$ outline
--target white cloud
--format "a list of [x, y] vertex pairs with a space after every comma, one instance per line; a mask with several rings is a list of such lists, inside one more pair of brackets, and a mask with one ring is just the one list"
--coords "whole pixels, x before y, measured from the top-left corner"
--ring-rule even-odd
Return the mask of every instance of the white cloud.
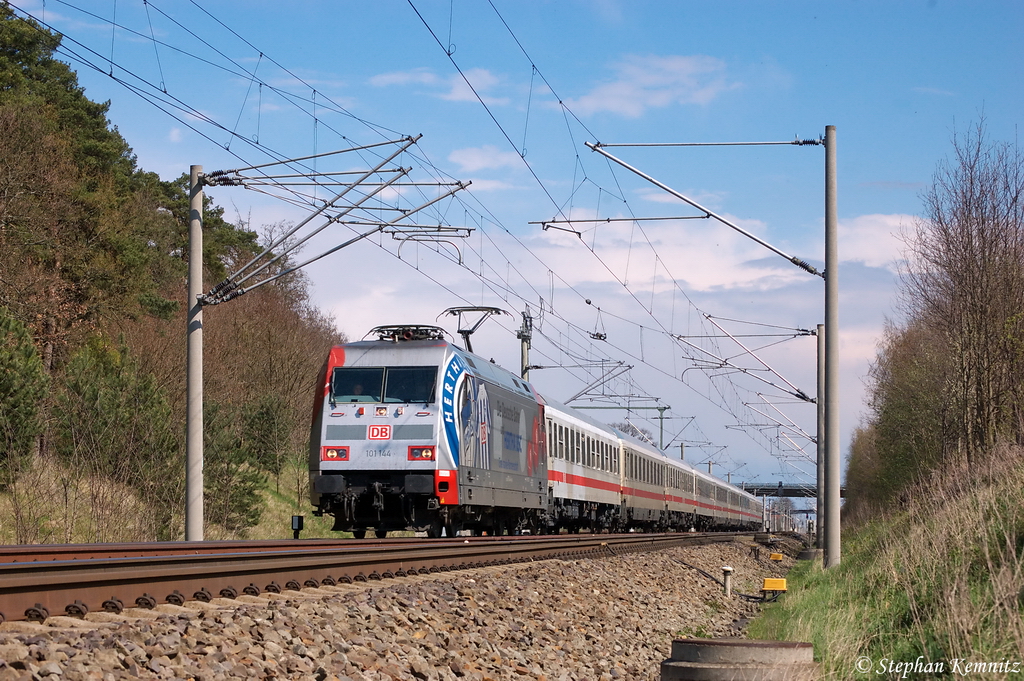
[[[807, 276], [782, 260], [766, 259], [763, 247], [721, 223], [703, 221], [686, 221], [644, 222], [641, 230], [629, 222], [600, 223], [594, 226], [579, 222], [573, 226], [582, 232], [581, 238], [567, 231], [548, 229], [541, 238], [542, 243], [531, 246], [545, 262], [559, 263], [560, 275], [572, 284], [626, 282], [632, 288], [661, 291], [674, 287], [673, 279], [688, 291], [721, 291], [733, 289], [768, 290], [785, 286]], [[767, 229], [761, 221], [726, 217], [751, 233], [764, 233]], [[593, 247], [596, 257], [584, 249]], [[655, 263], [655, 251], [660, 262]]]
[[[464, 71], [465, 79], [460, 75], [453, 76], [450, 81], [451, 89], [447, 94], [442, 95], [442, 99], [453, 101], [477, 101], [477, 95], [473, 93], [473, 89], [486, 104], [505, 105], [510, 101], [506, 98], [491, 97], [485, 92], [500, 84], [501, 79], [485, 69], [475, 68]], [[472, 90], [467, 83], [467, 79], [472, 85]]]
[[436, 95], [443, 100], [460, 102], [465, 101], [477, 102], [477, 95], [473, 93], [474, 89], [483, 101], [489, 105], [507, 105], [509, 98], [490, 96], [487, 92], [501, 84], [501, 78], [486, 69], [474, 68], [464, 71], [465, 78], [459, 73], [444, 79], [426, 68], [419, 68], [410, 71], [386, 73], [371, 77], [369, 83], [377, 87], [415, 85], [446, 87], [447, 91]]
[[[673, 204], [683, 207], [690, 205], [675, 196], [659, 188], [646, 188], [638, 191], [641, 200], [657, 203]], [[711, 209], [721, 206], [726, 196], [725, 192], [701, 192], [694, 190], [685, 190], [680, 193], [697, 203]]]
[[449, 153], [448, 160], [459, 165], [462, 172], [475, 172], [487, 169], [496, 169], [506, 167], [518, 167], [522, 162], [518, 153], [507, 151], [501, 151], [493, 145], [486, 145], [481, 147], [459, 149]]
[[640, 117], [648, 108], [658, 108], [676, 104], [708, 104], [724, 92], [740, 85], [727, 79], [726, 65], [722, 60], [704, 55], [684, 56], [631, 55], [612, 67], [616, 72], [616, 78], [597, 86], [591, 92], [576, 99], [568, 99], [565, 103], [581, 116], [605, 111], [631, 118]]
[[909, 215], [895, 214], [871, 214], [840, 221], [838, 228], [838, 253], [841, 261], [861, 262], [870, 267], [880, 267], [895, 271], [897, 263], [902, 259], [900, 252], [903, 246], [900, 235], [902, 227], [911, 225], [915, 217]]
[[181, 141], [182, 137], [182, 129], [175, 127], [170, 129], [168, 136], [169, 141], [176, 143]]
[[396, 85], [421, 84], [430, 85], [440, 82], [440, 78], [428, 69], [424, 68], [419, 68], [411, 71], [386, 73], [377, 75], [370, 78], [370, 84], [378, 87], [382, 87]]

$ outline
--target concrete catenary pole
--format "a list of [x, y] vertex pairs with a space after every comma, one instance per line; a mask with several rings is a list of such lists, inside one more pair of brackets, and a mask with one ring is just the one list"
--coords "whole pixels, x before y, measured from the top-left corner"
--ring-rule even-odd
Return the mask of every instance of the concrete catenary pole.
[[824, 546], [825, 509], [825, 449], [825, 333], [823, 324], [818, 324], [817, 329], [817, 434], [817, 466], [815, 546], [820, 549]]
[[188, 268], [187, 369], [186, 501], [185, 518], [185, 541], [202, 541], [204, 537], [203, 426], [203, 368], [202, 309], [201, 298], [203, 291], [203, 237], [202, 232], [203, 214], [202, 165], [192, 165], [190, 171], [189, 263]]
[[825, 138], [825, 367], [826, 396], [825, 405], [826, 486], [825, 515], [827, 524], [823, 565], [827, 568], [839, 566], [841, 559], [840, 512], [840, 478], [839, 359], [838, 308], [838, 230], [836, 142], [836, 126], [827, 126]]

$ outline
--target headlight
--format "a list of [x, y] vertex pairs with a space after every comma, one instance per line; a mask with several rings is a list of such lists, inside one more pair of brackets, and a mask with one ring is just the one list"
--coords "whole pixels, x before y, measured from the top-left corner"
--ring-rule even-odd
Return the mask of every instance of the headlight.
[[408, 461], [431, 461], [435, 460], [435, 446], [411, 446], [408, 450]]
[[320, 461], [349, 461], [349, 446], [324, 446], [321, 449]]

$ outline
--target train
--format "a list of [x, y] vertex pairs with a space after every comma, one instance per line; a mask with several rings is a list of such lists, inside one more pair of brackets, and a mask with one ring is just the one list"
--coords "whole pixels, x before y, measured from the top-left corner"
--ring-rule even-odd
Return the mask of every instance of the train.
[[309, 448], [309, 488], [313, 514], [333, 516], [333, 528], [363, 539], [369, 531], [382, 538], [395, 531], [419, 531], [433, 537], [467, 534], [525, 534], [763, 529], [763, 505], [758, 498], [586, 414], [538, 393], [530, 382], [450, 342], [440, 327], [424, 325], [377, 326], [365, 340], [333, 346], [322, 368], [314, 402]]

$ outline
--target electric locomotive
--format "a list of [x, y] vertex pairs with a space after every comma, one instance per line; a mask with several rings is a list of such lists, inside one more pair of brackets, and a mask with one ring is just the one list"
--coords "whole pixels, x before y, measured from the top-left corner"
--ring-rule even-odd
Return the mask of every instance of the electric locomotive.
[[539, 531], [549, 501], [543, 402], [528, 383], [445, 340], [442, 328], [427, 326], [390, 326], [373, 329], [377, 339], [333, 347], [322, 371], [323, 383], [315, 402], [309, 451], [311, 500], [317, 515], [330, 514], [335, 518], [333, 529], [350, 531], [359, 539], [371, 528], [379, 538], [394, 530], [425, 530], [429, 536], [453, 536], [463, 529], [500, 534], [506, 531]]

